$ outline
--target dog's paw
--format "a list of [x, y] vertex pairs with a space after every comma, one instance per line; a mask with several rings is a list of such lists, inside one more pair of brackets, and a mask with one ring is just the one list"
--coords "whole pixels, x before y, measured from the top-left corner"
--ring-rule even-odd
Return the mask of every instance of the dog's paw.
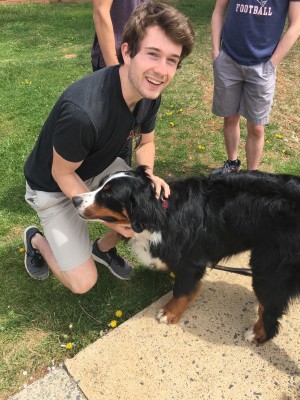
[[251, 343], [256, 343], [255, 332], [254, 334], [253, 328], [249, 328], [245, 333], [244, 337], [246, 341], [250, 342]]
[[167, 323], [169, 323], [167, 314], [165, 312], [163, 308], [161, 308], [158, 312], [157, 316], [157, 320], [161, 323], [169, 324]]

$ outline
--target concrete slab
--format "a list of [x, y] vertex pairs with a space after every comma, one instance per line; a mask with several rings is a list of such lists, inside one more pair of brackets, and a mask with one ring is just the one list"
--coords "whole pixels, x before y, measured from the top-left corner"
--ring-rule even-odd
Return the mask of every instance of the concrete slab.
[[[251, 278], [220, 271], [209, 271], [204, 280], [202, 292], [197, 300], [185, 315], [180, 325], [169, 326], [158, 323], [155, 318], [158, 309], [170, 299], [171, 292], [117, 328], [91, 345], [71, 359], [66, 361], [66, 368], [89, 400], [136, 400], [180, 400], [184, 399], [195, 400], [221, 399], [232, 400], [250, 399], [273, 400], [300, 400], [300, 341], [298, 332], [300, 325], [300, 301], [296, 302], [287, 316], [282, 319], [282, 328], [279, 336], [269, 343], [258, 347], [244, 341], [244, 332], [256, 322], [257, 304], [251, 285]], [[248, 263], [248, 254], [243, 254], [226, 263], [226, 265], [246, 267]]]
[[30, 385], [17, 394], [9, 398], [9, 400], [78, 400], [86, 400], [86, 397], [82, 393], [75, 382], [63, 368], [57, 368], [57, 369], [49, 373], [44, 377]]

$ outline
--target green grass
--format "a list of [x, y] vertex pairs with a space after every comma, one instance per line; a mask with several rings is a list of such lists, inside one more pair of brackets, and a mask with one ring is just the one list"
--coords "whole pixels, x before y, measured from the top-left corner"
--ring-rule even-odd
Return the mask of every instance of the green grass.
[[[120, 308], [124, 315], [118, 320], [120, 324], [172, 288], [172, 281], [169, 276], [144, 269], [133, 260], [126, 241], [119, 246], [120, 253], [133, 261], [137, 268], [134, 278], [128, 282], [118, 281], [102, 267], [97, 285], [87, 294], [79, 296], [69, 292], [52, 277], [43, 282], [37, 282], [29, 278], [23, 266], [22, 239], [23, 231], [26, 226], [39, 223], [37, 217], [23, 199], [25, 186], [23, 171], [24, 161], [31, 150], [41, 127], [58, 96], [68, 85], [91, 71], [90, 50], [93, 34], [92, 5], [44, 4], [0, 5], [0, 159], [0, 174], [1, 178], [0, 195], [0, 280], [1, 284], [0, 301], [0, 399], [7, 398], [8, 394], [19, 390], [26, 383], [30, 383], [29, 377], [37, 378], [47, 372], [47, 368], [58, 364], [98, 338], [101, 331], [105, 333], [111, 320], [116, 319], [115, 311]], [[225, 158], [222, 130], [222, 120], [211, 114], [211, 107], [213, 84], [210, 51], [210, 19], [214, 2], [207, 0], [198, 1], [192, 0], [169, 0], [191, 18], [197, 34], [197, 42], [192, 56], [184, 62], [174, 81], [164, 94], [157, 125], [157, 149], [156, 172], [165, 178], [208, 172], [222, 163]], [[266, 146], [260, 169], [270, 171], [300, 174], [299, 143], [300, 138], [299, 125], [300, 94], [299, 81], [299, 53], [299, 42], [279, 67], [276, 96], [270, 124], [266, 128]], [[93, 240], [105, 231], [98, 223], [90, 224], [90, 233]], [[242, 124], [241, 158], [244, 162], [245, 124]], [[68, 342], [75, 343], [70, 351], [60, 345]], [[27, 371], [28, 375], [23, 377], [23, 371]]]

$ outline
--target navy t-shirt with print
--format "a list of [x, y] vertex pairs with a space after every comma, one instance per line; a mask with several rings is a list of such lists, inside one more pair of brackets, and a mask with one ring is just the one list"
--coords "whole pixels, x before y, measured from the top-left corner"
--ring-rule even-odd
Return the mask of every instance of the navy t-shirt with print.
[[225, 21], [222, 32], [222, 49], [234, 60], [238, 63], [244, 65], [255, 65], [266, 61], [270, 59], [279, 41], [283, 31], [290, 1], [300, 1], [300, 0], [231, 0], [228, 7]]
[[110, 165], [120, 153], [128, 137], [134, 126], [138, 125], [141, 133], [151, 133], [155, 127], [156, 116], [160, 103], [160, 97], [155, 100], [142, 99], [136, 106], [135, 112], [131, 113], [123, 97], [119, 73], [119, 66], [113, 66], [95, 72], [76, 82], [66, 89], [54, 106], [42, 129], [35, 145], [25, 164], [24, 172], [27, 182], [32, 189], [49, 192], [59, 192], [60, 189], [52, 177], [51, 170], [53, 158], [53, 149], [66, 160], [72, 162], [84, 161], [76, 171], [83, 181], [97, 175]]

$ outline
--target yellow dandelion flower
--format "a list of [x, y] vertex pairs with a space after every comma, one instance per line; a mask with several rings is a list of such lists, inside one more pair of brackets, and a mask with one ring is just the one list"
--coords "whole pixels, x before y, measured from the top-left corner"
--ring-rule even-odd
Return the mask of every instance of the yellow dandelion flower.
[[112, 320], [108, 325], [112, 328], [115, 328], [117, 325], [117, 321], [116, 320]]
[[117, 310], [115, 314], [116, 316], [116, 317], [120, 318], [122, 315], [123, 314], [121, 310]]
[[199, 145], [196, 147], [200, 150], [205, 150], [205, 146], [203, 145]]
[[278, 134], [275, 134], [275, 137], [279, 139], [282, 139], [282, 135]]
[[66, 345], [66, 349], [72, 349], [73, 345], [71, 342], [68, 342]]
[[268, 144], [271, 142], [268, 140], [266, 140], [265, 143]]
[[174, 272], [170, 272], [170, 276], [171, 278], [175, 278], [175, 276]]
[[183, 109], [181, 108], [177, 111], [180, 113], [184, 112], [183, 111]]
[[19, 253], [24, 253], [25, 252], [25, 248], [22, 247], [18, 249]]
[[284, 149], [281, 150], [282, 153], [286, 153], [286, 150]]
[[169, 123], [171, 127], [174, 127], [175, 125], [176, 124], [172, 121]]
[[167, 117], [168, 116], [172, 116], [173, 114], [173, 112], [171, 110], [170, 112], [166, 112]]

